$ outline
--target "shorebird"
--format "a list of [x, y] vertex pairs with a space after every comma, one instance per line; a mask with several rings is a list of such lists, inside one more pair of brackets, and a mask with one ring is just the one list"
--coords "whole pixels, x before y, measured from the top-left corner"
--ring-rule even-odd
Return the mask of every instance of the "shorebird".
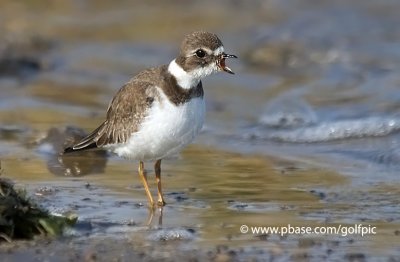
[[[177, 153], [188, 144], [192, 142], [202, 127], [204, 121], [205, 111], [204, 93], [201, 79], [214, 73], [221, 71], [234, 74], [232, 70], [225, 63], [226, 58], [238, 58], [234, 55], [226, 54], [221, 40], [213, 33], [200, 31], [187, 34], [181, 44], [178, 56], [167, 65], [147, 69], [141, 72], [128, 81], [115, 95], [108, 107], [105, 121], [89, 135], [76, 144], [65, 149], [64, 153], [100, 148], [113, 152], [119, 156], [139, 162], [138, 172], [143, 184], [150, 206], [165, 206], [165, 201], [163, 195], [161, 181], [161, 162], [163, 158]], [[154, 166], [158, 191], [157, 203], [155, 203], [149, 188], [144, 167], [144, 161], [156, 161]]]

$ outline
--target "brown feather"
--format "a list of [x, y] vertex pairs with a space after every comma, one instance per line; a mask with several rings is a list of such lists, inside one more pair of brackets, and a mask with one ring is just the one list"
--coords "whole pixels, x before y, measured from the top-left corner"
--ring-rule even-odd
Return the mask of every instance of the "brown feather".
[[103, 123], [84, 139], [72, 147], [72, 151], [88, 149], [94, 147], [93, 143], [99, 148], [111, 144], [126, 143], [133, 133], [138, 131], [140, 125], [146, 116], [154, 101], [160, 102], [159, 87], [171, 102], [178, 106], [186, 102], [194, 97], [203, 97], [203, 90], [201, 82], [195, 87], [190, 89], [184, 89], [178, 85], [176, 79], [168, 71], [168, 67], [165, 65], [160, 67], [152, 68], [143, 71], [134, 77], [119, 90], [110, 103], [107, 110], [106, 119]]

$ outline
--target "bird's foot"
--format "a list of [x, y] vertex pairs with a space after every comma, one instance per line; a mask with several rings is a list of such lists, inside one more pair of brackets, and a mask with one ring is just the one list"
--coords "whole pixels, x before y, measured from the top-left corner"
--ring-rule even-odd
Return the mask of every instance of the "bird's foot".
[[158, 207], [162, 207], [166, 205], [166, 202], [162, 199], [158, 199], [157, 204]]

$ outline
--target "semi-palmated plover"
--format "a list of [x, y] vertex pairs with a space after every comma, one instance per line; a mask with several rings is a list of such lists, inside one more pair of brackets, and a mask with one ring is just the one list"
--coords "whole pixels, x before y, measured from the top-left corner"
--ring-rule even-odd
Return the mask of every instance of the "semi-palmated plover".
[[219, 71], [225, 71], [233, 75], [233, 71], [225, 64], [225, 58], [238, 58], [234, 55], [225, 54], [222, 42], [215, 34], [200, 31], [191, 33], [185, 37], [180, 47], [179, 55], [167, 65], [152, 68], [142, 71], [123, 86], [114, 97], [109, 105], [105, 121], [89, 135], [78, 143], [65, 149], [64, 153], [97, 148], [102, 148], [113, 152], [122, 157], [139, 161], [139, 173], [150, 205], [154, 206], [154, 202], [147, 183], [147, 177], [144, 171], [144, 161], [155, 161], [155, 171], [158, 188], [158, 199], [157, 204], [161, 206], [165, 205], [161, 184], [161, 160], [165, 157], [177, 153], [185, 146], [191, 142], [200, 130], [203, 124], [205, 112], [204, 94], [201, 79]]

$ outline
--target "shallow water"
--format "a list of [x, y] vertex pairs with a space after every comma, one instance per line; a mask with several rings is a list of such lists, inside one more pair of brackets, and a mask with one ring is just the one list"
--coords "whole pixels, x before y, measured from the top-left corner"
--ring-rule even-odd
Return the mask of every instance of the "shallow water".
[[[300, 1], [255, 1], [246, 4], [235, 1], [210, 2], [207, 6], [196, 2], [151, 5], [134, 1], [123, 1], [117, 6], [106, 1], [61, 3], [46, 5], [39, 1], [30, 1], [25, 4], [3, 1], [0, 5], [0, 31], [4, 33], [0, 45], [0, 156], [4, 175], [14, 180], [47, 208], [57, 213], [72, 212], [79, 214], [79, 223], [63, 239], [52, 242], [52, 259], [57, 260], [64, 250], [57, 245], [70, 244], [70, 258], [92, 252], [101, 260], [123, 256], [140, 256], [139, 249], [149, 258], [173, 259], [174, 249], [182, 258], [255, 260], [365, 260], [399, 256], [398, 240], [400, 227], [399, 196], [399, 95], [398, 91], [400, 64], [398, 3], [394, 1], [336, 1], [332, 3]], [[218, 74], [204, 81], [208, 109], [206, 124], [195, 143], [179, 155], [163, 161], [163, 178], [167, 207], [150, 212], [145, 205], [146, 199], [136, 172], [137, 164], [101, 153], [60, 157], [57, 153], [70, 139], [63, 131], [66, 126], [74, 126], [68, 131], [78, 136], [82, 134], [76, 127], [90, 131], [102, 121], [109, 100], [121, 85], [143, 68], [169, 62], [175, 55], [177, 45], [184, 34], [198, 28], [216, 32], [222, 39], [228, 52], [238, 55], [240, 59], [228, 62], [237, 75]], [[239, 226], [285, 226], [289, 224], [309, 226], [362, 224], [376, 226], [379, 233], [367, 236], [313, 235], [241, 234]], [[30, 256], [32, 250], [44, 248], [40, 243], [13, 248], [6, 257], [11, 261]], [[114, 243], [121, 254], [99, 244], [103, 238]], [[145, 166], [152, 178], [151, 162]]]

